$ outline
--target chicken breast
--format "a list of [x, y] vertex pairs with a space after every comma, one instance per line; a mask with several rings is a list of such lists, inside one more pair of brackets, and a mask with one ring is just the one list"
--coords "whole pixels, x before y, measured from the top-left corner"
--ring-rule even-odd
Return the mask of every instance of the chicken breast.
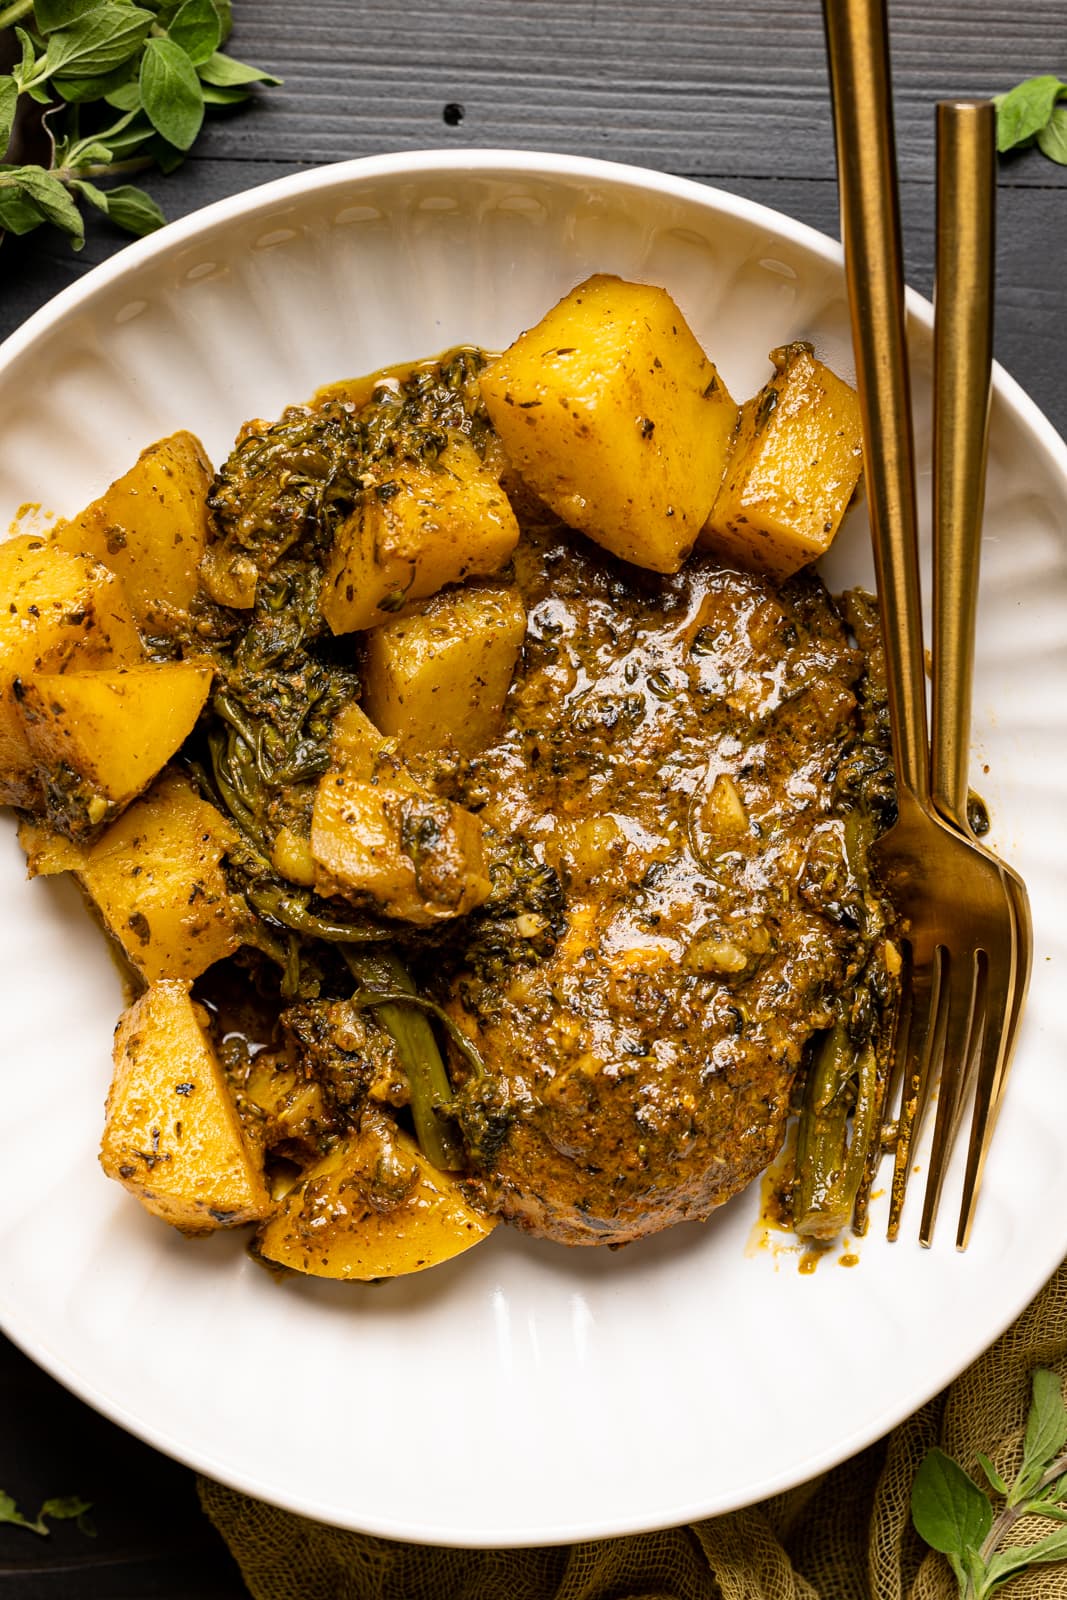
[[462, 769], [455, 788], [502, 850], [520, 840], [559, 886], [558, 917], [519, 916], [512, 944], [485, 952], [475, 941], [450, 985], [448, 1007], [485, 1061], [485, 1075], [469, 1078], [460, 1095], [462, 1121], [484, 1202], [526, 1230], [569, 1244], [620, 1244], [714, 1210], [763, 1170], [782, 1144], [794, 1081], [811, 1034], [830, 1023], [832, 999], [857, 983], [884, 913], [868, 884], [853, 822], [857, 804], [893, 806], [884, 720], [862, 652], [819, 580], [803, 574], [779, 591], [759, 578], [696, 557], [677, 577], [662, 578], [616, 563], [563, 529], [546, 527], [526, 535], [516, 557], [517, 580], [530, 617], [522, 665], [509, 695], [505, 735]]

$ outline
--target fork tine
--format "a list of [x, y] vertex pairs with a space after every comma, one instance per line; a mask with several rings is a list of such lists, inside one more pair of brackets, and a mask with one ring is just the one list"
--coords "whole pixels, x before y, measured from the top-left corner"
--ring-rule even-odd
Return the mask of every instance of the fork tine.
[[974, 1102], [956, 1243], [959, 1250], [965, 1249], [969, 1240], [986, 1159], [992, 1140], [1006, 1079], [1018, 1033], [1018, 1025], [1029, 977], [1029, 940], [1022, 937], [1018, 928], [1015, 943], [1016, 960], [1008, 965], [1023, 970], [1005, 971], [1002, 966], [989, 973], [984, 1029], [978, 1060]]
[[901, 1081], [901, 1100], [891, 1186], [887, 1239], [892, 1241], [897, 1238], [911, 1170], [911, 1151], [920, 1133], [929, 1099], [932, 1075], [931, 1067], [936, 1039], [941, 977], [939, 953], [935, 955], [932, 973], [924, 967], [920, 975], [916, 975], [913, 958], [909, 950], [901, 976], [901, 994], [898, 1016], [898, 1047], [893, 1072], [894, 1080]]
[[944, 996], [938, 1016], [937, 1058], [940, 1062], [940, 1081], [937, 1111], [919, 1236], [921, 1245], [931, 1245], [941, 1194], [959, 1120], [971, 1063], [975, 1053], [976, 1025], [984, 1014], [984, 963], [976, 952], [961, 960], [942, 950]]

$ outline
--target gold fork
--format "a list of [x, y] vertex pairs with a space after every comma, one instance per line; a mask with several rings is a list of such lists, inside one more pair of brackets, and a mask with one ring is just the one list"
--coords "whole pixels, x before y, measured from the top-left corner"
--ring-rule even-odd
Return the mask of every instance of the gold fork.
[[[934, 807], [968, 839], [974, 839], [968, 813], [968, 760], [976, 611], [992, 367], [995, 206], [995, 111], [991, 101], [952, 101], [937, 106], [937, 212], [935, 290], [933, 596], [931, 759], [931, 789]], [[1017, 1033], [1032, 965], [1032, 930], [1028, 896], [1023, 880], [1007, 864], [998, 862], [1015, 923], [1017, 957], [1004, 1052], [987, 1036], [973, 1054], [975, 1095], [956, 1247], [967, 1247], [981, 1181]], [[944, 1167], [929, 1176], [923, 1215], [935, 1213]], [[960, 1124], [967, 1092], [962, 1084], [952, 1129]]]
[[[931, 798], [922, 635], [914, 464], [887, 28], [884, 0], [824, 0], [849, 301], [864, 438], [866, 485], [880, 605], [898, 798], [898, 821], [874, 848], [873, 861], [900, 919], [909, 961], [899, 1026], [905, 1045], [905, 1082], [890, 1210], [890, 1238], [896, 1235], [910, 1168], [911, 1138], [939, 1067], [942, 1100], [952, 1111], [935, 1132], [939, 1167], [947, 1160], [962, 1074], [977, 1022], [984, 1021], [983, 1054], [996, 1048], [998, 1071], [1005, 1052], [1016, 966], [1015, 920], [998, 864], [937, 814]], [[932, 1216], [923, 1243], [930, 1243]]]

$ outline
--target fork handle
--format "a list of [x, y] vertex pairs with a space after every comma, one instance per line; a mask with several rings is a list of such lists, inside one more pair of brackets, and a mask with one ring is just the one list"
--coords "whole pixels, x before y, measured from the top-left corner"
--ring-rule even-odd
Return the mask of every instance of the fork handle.
[[866, 486], [881, 612], [895, 766], [899, 785], [927, 805], [930, 793], [913, 443], [903, 291], [903, 265], [890, 80], [887, 19], [884, 0], [823, 0], [833, 104], [845, 263], [864, 440]]
[[933, 450], [934, 454], [931, 790], [936, 809], [966, 834], [972, 679], [992, 369], [995, 206], [995, 110], [989, 101], [939, 102], [937, 108], [937, 225], [936, 229]]

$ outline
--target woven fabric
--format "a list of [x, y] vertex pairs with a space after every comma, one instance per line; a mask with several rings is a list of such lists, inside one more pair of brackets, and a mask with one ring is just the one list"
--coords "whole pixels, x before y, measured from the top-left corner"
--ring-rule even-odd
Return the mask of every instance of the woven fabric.
[[[616, 1540], [521, 1551], [471, 1551], [404, 1545], [319, 1525], [201, 1479], [201, 1502], [235, 1554], [253, 1600], [954, 1600], [958, 1589], [946, 1563], [922, 1544], [911, 1527], [909, 1506], [913, 1475], [927, 1450], [937, 1443], [972, 1473], [982, 1450], [1009, 1480], [1018, 1467], [1034, 1366], [1047, 1366], [1067, 1378], [1067, 1262], [998, 1342], [941, 1394], [884, 1439], [815, 1481], [740, 1512], [677, 1529]], [[1067, 1600], [1067, 1562], [1031, 1569], [1005, 1588], [1005, 1600]], [[1013, 1530], [1012, 1543], [1027, 1543], [1027, 1529], [1022, 1523]]]

